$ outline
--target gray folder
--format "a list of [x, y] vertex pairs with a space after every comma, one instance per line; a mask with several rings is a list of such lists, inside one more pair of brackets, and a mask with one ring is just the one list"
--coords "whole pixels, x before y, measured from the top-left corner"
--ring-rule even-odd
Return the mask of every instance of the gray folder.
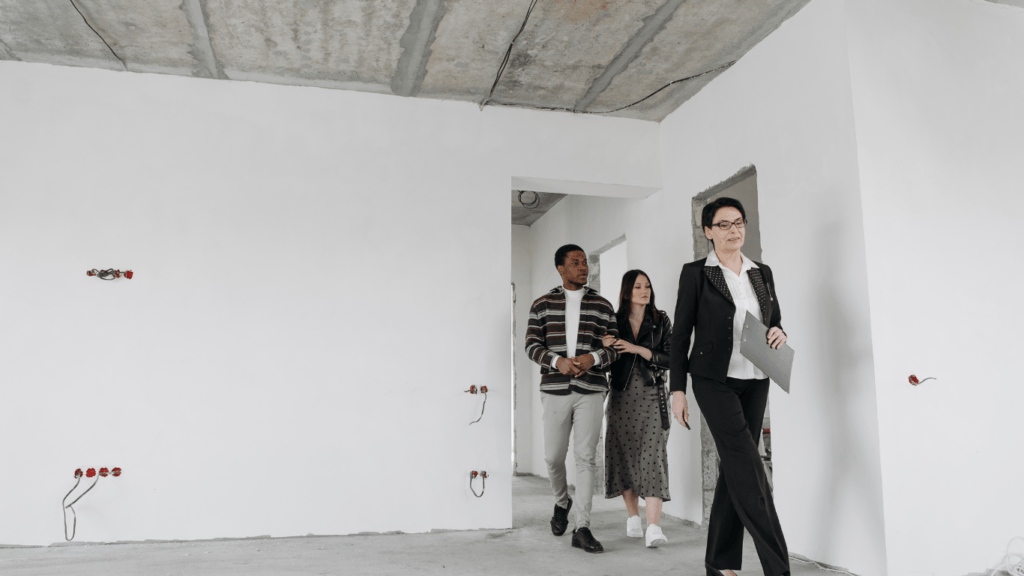
[[771, 348], [767, 342], [767, 336], [768, 328], [748, 311], [744, 322], [740, 353], [778, 384], [785, 392], [789, 393], [794, 351], [788, 344], [783, 344], [777, 349]]

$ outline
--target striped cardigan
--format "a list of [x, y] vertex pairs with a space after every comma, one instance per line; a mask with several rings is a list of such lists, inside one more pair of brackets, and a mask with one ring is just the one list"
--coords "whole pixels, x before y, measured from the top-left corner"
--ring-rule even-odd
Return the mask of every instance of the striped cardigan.
[[[524, 348], [529, 358], [541, 366], [541, 391], [563, 396], [574, 391], [582, 393], [602, 392], [608, 389], [606, 372], [619, 355], [616, 350], [602, 347], [601, 338], [605, 333], [618, 337], [615, 313], [611, 304], [591, 288], [586, 288], [581, 304], [577, 343], [577, 350], [568, 355], [565, 328], [566, 295], [563, 287], [559, 286], [535, 301], [531, 307]], [[588, 372], [576, 378], [562, 374], [550, 365], [557, 356], [569, 358], [594, 352], [599, 360]]]

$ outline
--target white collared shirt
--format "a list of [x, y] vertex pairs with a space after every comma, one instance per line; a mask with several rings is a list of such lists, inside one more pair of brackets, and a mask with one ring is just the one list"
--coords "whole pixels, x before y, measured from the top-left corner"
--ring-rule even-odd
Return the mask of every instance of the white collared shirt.
[[739, 276], [721, 263], [715, 252], [711, 251], [707, 258], [706, 266], [717, 266], [721, 268], [736, 307], [736, 311], [733, 317], [733, 345], [727, 375], [728, 377], [738, 379], [762, 379], [768, 376], [740, 353], [742, 335], [745, 316], [748, 311], [764, 323], [758, 301], [749, 277], [749, 271], [759, 268], [754, 262], [741, 254], [742, 264]]

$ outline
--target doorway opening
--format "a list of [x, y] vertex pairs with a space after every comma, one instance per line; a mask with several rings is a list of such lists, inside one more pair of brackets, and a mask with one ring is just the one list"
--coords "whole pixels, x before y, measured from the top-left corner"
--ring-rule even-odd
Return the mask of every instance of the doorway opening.
[[[562, 283], [552, 262], [555, 251], [561, 244], [574, 243], [585, 248], [590, 269], [587, 286], [617, 305], [622, 276], [627, 270], [626, 217], [637, 198], [512, 191], [511, 257], [512, 309], [512, 366], [513, 478], [513, 526], [547, 522], [551, 513], [551, 491], [544, 451], [543, 414], [540, 390], [540, 367], [528, 358], [524, 349], [530, 309], [534, 300]], [[595, 511], [604, 506], [621, 506], [620, 502], [604, 499], [604, 428], [603, 424], [597, 444], [594, 501]], [[570, 433], [566, 462], [566, 480], [572, 495], [576, 486], [576, 466], [573, 448], [574, 434]], [[589, 215], [585, 220], [578, 217], [581, 213]], [[539, 517], [541, 509], [547, 517]], [[592, 224], [599, 218], [601, 225]]]
[[[720, 197], [730, 197], [739, 200], [743, 205], [747, 216], [746, 237], [742, 251], [743, 255], [757, 261], [762, 260], [762, 251], [760, 235], [756, 172], [756, 168], [752, 165], [742, 169], [735, 175], [715, 186], [695, 196], [692, 200], [692, 217], [694, 260], [706, 258], [712, 249], [710, 241], [705, 238], [701, 223], [701, 212], [707, 204]], [[712, 437], [706, 423], [701, 417], [701, 454], [703, 487], [703, 525], [707, 525], [718, 477], [719, 457]], [[767, 405], [763, 422], [761, 440], [759, 447], [770, 487], [773, 488], [770, 430], [770, 405]]]

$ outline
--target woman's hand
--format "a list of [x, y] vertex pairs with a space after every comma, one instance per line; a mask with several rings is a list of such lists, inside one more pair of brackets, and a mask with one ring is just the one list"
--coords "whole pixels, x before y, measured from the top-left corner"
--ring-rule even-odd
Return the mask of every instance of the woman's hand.
[[671, 409], [673, 414], [679, 423], [689, 428], [688, 421], [689, 417], [687, 400], [685, 392], [680, 391], [674, 391], [671, 395]]
[[622, 339], [616, 339], [612, 346], [615, 349], [622, 353], [639, 354], [642, 348], [627, 341]]
[[626, 341], [606, 334], [602, 338], [602, 347], [612, 348], [620, 352], [632, 353], [636, 354], [641, 348]]
[[770, 347], [774, 349], [777, 349], [788, 340], [788, 339], [784, 332], [778, 327], [772, 327], [767, 334], [767, 340]]

